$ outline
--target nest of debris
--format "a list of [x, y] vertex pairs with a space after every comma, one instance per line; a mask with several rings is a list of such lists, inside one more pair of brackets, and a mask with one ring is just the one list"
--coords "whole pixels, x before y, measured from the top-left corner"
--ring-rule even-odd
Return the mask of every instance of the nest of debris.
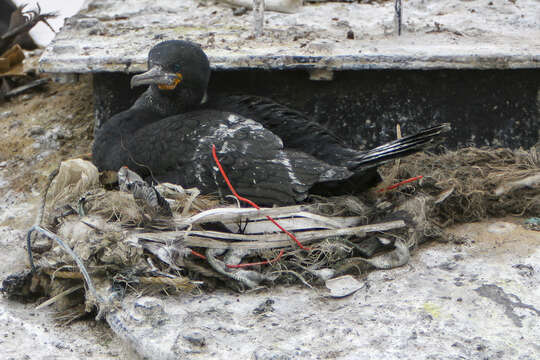
[[[459, 223], [479, 221], [489, 217], [520, 216], [538, 216], [540, 212], [540, 144], [528, 150], [511, 150], [506, 148], [492, 149], [465, 148], [457, 151], [449, 151], [437, 156], [426, 153], [419, 153], [401, 160], [401, 164], [396, 171], [396, 166], [387, 166], [381, 169], [384, 178], [391, 178], [397, 173], [398, 178], [404, 178], [420, 175], [424, 176], [417, 190], [432, 196], [442, 196], [434, 210], [433, 219], [443, 226]], [[387, 193], [393, 197], [396, 193]]]
[[[99, 174], [94, 165], [79, 158], [62, 162], [46, 192], [39, 219], [27, 237], [34, 272], [13, 275], [4, 281], [4, 291], [11, 295], [45, 294], [53, 297], [46, 304], [57, 302], [71, 294], [69, 305], [75, 297], [89, 309], [95, 304], [102, 308], [114, 294], [130, 289], [143, 293], [158, 291], [187, 291], [203, 286], [211, 288], [225, 284], [238, 290], [252, 289], [268, 284], [300, 282], [308, 286], [324, 283], [350, 272], [363, 274], [372, 269], [388, 269], [406, 264], [413, 248], [429, 239], [449, 240], [442, 229], [452, 223], [479, 220], [489, 216], [540, 214], [540, 156], [537, 148], [526, 151], [469, 149], [439, 155], [419, 154], [395, 162], [380, 169], [386, 184], [380, 189], [358, 195], [328, 198], [312, 197], [309, 202], [296, 206], [256, 209], [239, 207], [237, 202], [200, 194], [197, 189], [187, 189], [171, 184], [149, 185], [125, 167], [117, 173]], [[418, 174], [422, 178], [397, 188], [386, 186]], [[31, 232], [42, 234], [32, 241]]]

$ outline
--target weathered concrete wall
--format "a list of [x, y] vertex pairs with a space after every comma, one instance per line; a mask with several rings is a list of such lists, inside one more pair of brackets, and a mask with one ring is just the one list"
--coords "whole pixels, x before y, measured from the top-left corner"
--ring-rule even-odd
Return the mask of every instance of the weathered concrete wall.
[[75, 73], [100, 72], [138, 72], [146, 68], [146, 54], [157, 41], [173, 39], [188, 39], [201, 45], [209, 57], [214, 69], [330, 69], [334, 70], [373, 69], [509, 69], [538, 68], [540, 64], [540, 44], [539, 9], [537, 0], [493, 1], [488, 4], [483, 0], [455, 1], [441, 1], [409, 0], [404, 7], [403, 36], [394, 36], [394, 1], [353, 2], [329, 2], [305, 5], [292, 14], [265, 11], [264, 35], [256, 38], [251, 36], [253, 16], [251, 10], [239, 15], [221, 2], [193, 0], [174, 1], [164, 0], [89, 0], [78, 14], [66, 20], [65, 25], [48, 47], [40, 61], [40, 70], [47, 72]]
[[[403, 71], [397, 70], [347, 71], [335, 72], [333, 81], [311, 81], [306, 71], [299, 70], [281, 71], [248, 70], [242, 71], [214, 71], [209, 88], [211, 94], [252, 94], [270, 97], [291, 107], [312, 115], [313, 119], [325, 125], [354, 146], [368, 148], [395, 138], [395, 125], [399, 123], [404, 134], [409, 134], [423, 127], [449, 121], [453, 126], [453, 131], [447, 136], [446, 145], [451, 148], [473, 145], [478, 146], [502, 146], [514, 148], [522, 147], [527, 148], [537, 143], [540, 129], [540, 69], [524, 70], [457, 70]], [[98, 123], [131, 105], [142, 89], [131, 90], [129, 86], [130, 75], [119, 73], [96, 73], [94, 77], [96, 116]]]

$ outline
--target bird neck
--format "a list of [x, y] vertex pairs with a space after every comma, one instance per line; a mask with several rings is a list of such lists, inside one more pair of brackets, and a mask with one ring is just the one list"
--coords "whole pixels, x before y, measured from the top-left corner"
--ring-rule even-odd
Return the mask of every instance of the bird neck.
[[156, 112], [164, 118], [170, 116], [186, 112], [194, 109], [199, 106], [203, 98], [204, 94], [199, 94], [191, 89], [184, 88], [173, 92], [167, 93], [160, 91], [156, 86], [152, 85], [137, 99], [133, 107], [144, 108]]

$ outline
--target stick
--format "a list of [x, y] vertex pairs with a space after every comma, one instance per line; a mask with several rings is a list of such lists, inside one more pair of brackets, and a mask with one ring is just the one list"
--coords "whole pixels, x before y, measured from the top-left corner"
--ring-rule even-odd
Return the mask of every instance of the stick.
[[[397, 140], [401, 139], [402, 138], [401, 127], [399, 123], [397, 124], [396, 125], [396, 136]], [[396, 178], [399, 173], [400, 161], [402, 159], [398, 158], [395, 162], [395, 176]]]
[[[199, 285], [203, 283], [199, 281], [192, 281], [186, 278], [182, 277], [167, 277], [163, 276], [157, 277], [146, 277], [142, 276], [140, 277], [134, 276], [133, 279], [141, 284], [158, 285], [162, 285], [173, 286], [177, 288], [183, 288], [190, 289], [194, 287], [194, 285]], [[50, 269], [43, 271], [52, 277], [64, 279], [84, 280], [84, 276], [80, 272], [60, 271], [54, 271]], [[43, 307], [48, 306], [44, 303], [38, 306]], [[64, 294], [66, 295], [70, 293]]]
[[186, 227], [190, 225], [213, 222], [225, 222], [244, 221], [247, 219], [257, 218], [269, 216], [274, 216], [276, 217], [289, 215], [293, 213], [312, 210], [313, 206], [307, 205], [294, 205], [296, 206], [291, 206], [275, 208], [262, 208], [258, 210], [254, 208], [219, 208], [207, 210], [188, 218], [183, 218], [175, 219], [173, 224], [178, 228]]
[[35, 310], [39, 310], [52, 304], [59, 300], [59, 299], [68, 295], [78, 290], [83, 288], [83, 285], [77, 285], [75, 286], [70, 288], [64, 291], [44, 302], [36, 307], [35, 306]]
[[172, 286], [177, 289], [182, 288], [186, 290], [193, 289], [195, 284], [202, 284], [202, 282], [193, 282], [190, 280], [182, 277], [172, 278], [165, 277], [140, 277], [136, 278], [141, 284], [160, 285]]
[[[317, 229], [335, 229], [360, 225], [363, 218], [359, 216], [349, 217], [326, 217], [306, 212], [298, 212], [286, 217], [276, 216], [274, 219], [279, 221], [280, 225], [291, 231]], [[232, 232], [241, 232], [245, 234], [251, 234], [272, 233], [277, 232], [276, 226], [265, 218], [250, 218], [245, 221], [239, 222], [221, 222]]]

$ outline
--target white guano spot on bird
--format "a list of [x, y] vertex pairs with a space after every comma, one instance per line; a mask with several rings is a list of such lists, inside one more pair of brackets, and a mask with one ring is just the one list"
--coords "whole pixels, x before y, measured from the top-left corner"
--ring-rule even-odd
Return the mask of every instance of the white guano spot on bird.
[[202, 186], [206, 186], [206, 184], [203, 180], [202, 175], [205, 170], [205, 168], [199, 163], [195, 163], [195, 170], [194, 175], [201, 187]]
[[299, 181], [295, 174], [290, 161], [286, 154], [287, 153], [281, 152], [280, 151], [279, 158], [270, 160], [270, 162], [284, 165], [287, 171], [289, 179], [290, 179], [292, 184], [304, 185], [303, 184], [303, 183]]

